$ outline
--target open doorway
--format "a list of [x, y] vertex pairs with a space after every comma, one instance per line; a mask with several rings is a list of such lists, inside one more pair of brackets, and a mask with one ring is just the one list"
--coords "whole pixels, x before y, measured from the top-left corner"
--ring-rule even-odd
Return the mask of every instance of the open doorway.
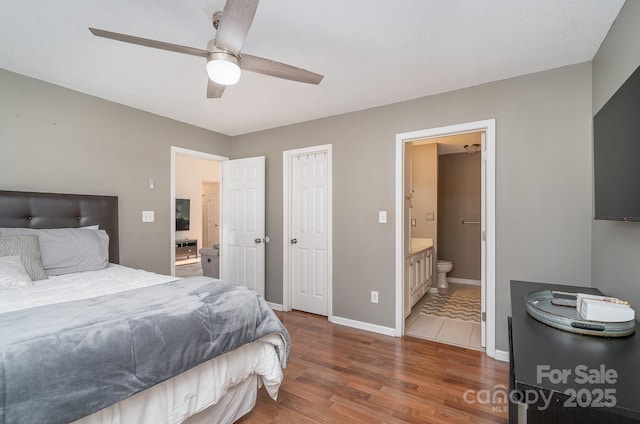
[[[481, 206], [480, 232], [481, 236], [481, 334], [481, 344], [486, 347], [487, 356], [495, 357], [495, 120], [487, 120], [399, 134], [396, 137], [396, 214], [397, 218], [396, 223], [396, 336], [405, 335], [405, 319], [408, 314], [406, 309], [411, 307], [408, 301], [406, 282], [411, 271], [405, 267], [407, 255], [411, 253], [411, 218], [407, 210], [411, 198], [410, 185], [406, 179], [406, 155], [416, 141], [479, 132], [482, 136], [480, 151], [482, 167]], [[437, 252], [431, 259], [432, 284], [437, 285]]]
[[[204, 167], [208, 169], [218, 169], [218, 179], [220, 190], [220, 204], [219, 249], [209, 253], [217, 254], [218, 274], [220, 279], [237, 282], [255, 290], [261, 296], [265, 297], [265, 244], [269, 239], [265, 233], [265, 156], [229, 160], [225, 157], [171, 146], [171, 194], [170, 199], [171, 273], [176, 276], [176, 250], [183, 246], [179, 246], [180, 242], [193, 245], [185, 248], [197, 249], [199, 257], [207, 262], [201, 264], [205, 276], [216, 278], [215, 272], [208, 272], [207, 267], [209, 260], [202, 250], [202, 228], [196, 235], [200, 238], [186, 237], [176, 228], [177, 175], [177, 164], [183, 157], [203, 160]], [[199, 218], [193, 220], [196, 225], [202, 224], [201, 212], [202, 184], [205, 179], [199, 176], [188, 188], [199, 191], [189, 199], [198, 199], [197, 205], [190, 208], [191, 213], [198, 213]], [[210, 237], [208, 243], [216, 238]]]
[[219, 266], [220, 214], [220, 196], [221, 162], [229, 158], [176, 147], [171, 147], [171, 232], [172, 238], [171, 271], [173, 276], [184, 277], [203, 275], [206, 268], [210, 276], [214, 266]]
[[485, 132], [470, 132], [462, 134], [429, 138], [406, 143], [405, 178], [409, 186], [407, 199], [409, 215], [406, 224], [411, 242], [410, 250], [405, 257], [405, 297], [409, 299], [405, 307], [405, 335], [483, 351], [482, 338], [482, 292], [481, 288], [482, 258], [481, 246], [482, 194], [482, 171], [481, 148]]

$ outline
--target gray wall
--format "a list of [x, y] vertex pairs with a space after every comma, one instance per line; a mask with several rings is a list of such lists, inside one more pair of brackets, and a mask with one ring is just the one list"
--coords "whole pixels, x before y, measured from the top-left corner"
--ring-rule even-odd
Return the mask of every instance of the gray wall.
[[[272, 241], [267, 247], [266, 296], [272, 302], [282, 302], [282, 150], [329, 143], [333, 144], [333, 250], [333, 313], [337, 316], [394, 328], [395, 256], [395, 186], [395, 135], [399, 133], [467, 122], [495, 118], [497, 127], [497, 163], [496, 212], [497, 226], [496, 331], [497, 349], [508, 350], [506, 319], [510, 312], [509, 280], [516, 279], [577, 285], [591, 282], [591, 209], [592, 193], [591, 126], [591, 63], [584, 63], [391, 105], [235, 137], [232, 148], [233, 157], [265, 155], [267, 171], [267, 231]], [[379, 209], [388, 211], [388, 224], [376, 223]], [[380, 304], [370, 304], [370, 290], [380, 291]]]
[[[170, 149], [171, 145], [227, 156], [231, 153], [231, 137], [205, 130], [5, 71], [0, 69], [0, 181], [0, 189], [16, 190], [117, 195], [119, 199], [120, 243], [121, 264], [167, 274], [170, 272], [170, 211]], [[155, 210], [155, 223], [141, 223], [141, 210]], [[148, 190], [149, 177], [155, 178], [156, 190]]]
[[[592, 273], [593, 285], [607, 294], [627, 299], [634, 306], [636, 313], [640, 315], [640, 265], [640, 223], [628, 223], [594, 220], [592, 226], [593, 237], [592, 244]], [[593, 115], [595, 115], [606, 102], [640, 64], [640, 24], [640, 1], [627, 1], [610, 31], [593, 60]]]
[[438, 241], [437, 248], [438, 258], [453, 262], [453, 268], [448, 277], [475, 280], [481, 280], [481, 226], [477, 224], [462, 224], [462, 221], [481, 221], [481, 154], [458, 153], [452, 154], [440, 155], [438, 159]]
[[[334, 196], [333, 313], [338, 316], [393, 328], [395, 321], [395, 225], [395, 135], [399, 133], [492, 118], [497, 122], [497, 247], [496, 332], [498, 349], [507, 350], [506, 318], [509, 313], [509, 279], [584, 284], [591, 281], [591, 228], [592, 178], [591, 139], [591, 63], [585, 63], [377, 108], [236, 137], [228, 137], [0, 70], [0, 186], [4, 189], [70, 192], [119, 195], [120, 201], [121, 263], [162, 273], [170, 272], [170, 144], [234, 158], [263, 155], [267, 157], [267, 231], [272, 240], [267, 247], [266, 299], [276, 303], [282, 302], [282, 150], [329, 143], [333, 144]], [[142, 210], [156, 210], [156, 223], [141, 223], [139, 219]], [[388, 224], [377, 223], [377, 211], [388, 211]], [[380, 303], [372, 304], [369, 300], [371, 290], [380, 291]], [[148, 177], [156, 178], [156, 190], [148, 190]]]

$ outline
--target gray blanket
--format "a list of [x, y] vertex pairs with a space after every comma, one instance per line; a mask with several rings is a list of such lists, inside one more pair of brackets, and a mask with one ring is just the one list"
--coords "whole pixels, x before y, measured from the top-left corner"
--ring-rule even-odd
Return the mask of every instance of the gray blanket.
[[280, 333], [285, 343], [285, 352], [278, 352], [283, 367], [287, 364], [290, 346], [288, 333], [277, 317], [262, 298], [244, 286], [203, 277], [194, 277], [164, 284], [111, 295], [0, 314], [0, 423], [66, 423], [90, 414], [187, 370], [203, 362], [272, 333]]

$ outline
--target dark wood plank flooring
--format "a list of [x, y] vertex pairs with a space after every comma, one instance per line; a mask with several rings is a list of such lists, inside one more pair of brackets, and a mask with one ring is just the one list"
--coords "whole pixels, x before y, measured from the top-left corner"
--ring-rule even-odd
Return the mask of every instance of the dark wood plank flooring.
[[485, 353], [409, 337], [395, 338], [332, 324], [324, 317], [294, 311], [277, 314], [290, 332], [292, 342], [291, 357], [277, 401], [273, 401], [261, 388], [256, 406], [240, 423], [341, 423], [508, 423], [507, 404], [488, 402], [485, 397], [501, 393], [506, 396], [508, 385], [508, 364], [488, 358]]

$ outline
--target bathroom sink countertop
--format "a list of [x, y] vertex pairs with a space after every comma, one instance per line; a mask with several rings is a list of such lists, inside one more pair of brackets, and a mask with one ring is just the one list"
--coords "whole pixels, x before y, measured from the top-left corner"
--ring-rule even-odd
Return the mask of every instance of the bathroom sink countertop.
[[433, 247], [433, 239], [431, 238], [412, 238], [411, 241], [411, 254], [414, 254], [422, 250], [428, 249]]

